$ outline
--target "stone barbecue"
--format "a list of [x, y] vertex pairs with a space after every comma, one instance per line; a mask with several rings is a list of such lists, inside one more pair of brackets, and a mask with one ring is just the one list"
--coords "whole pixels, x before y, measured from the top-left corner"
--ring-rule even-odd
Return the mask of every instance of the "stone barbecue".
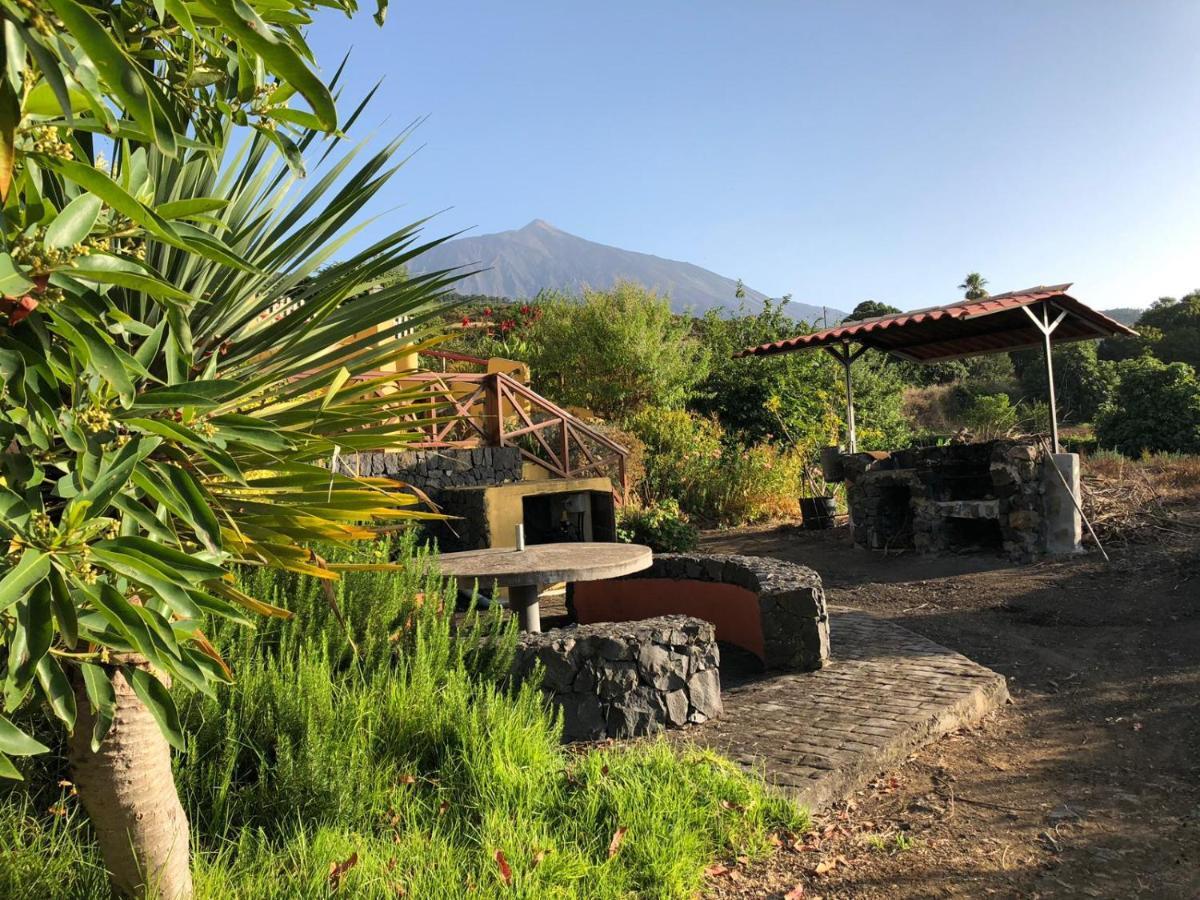
[[1044, 554], [1080, 551], [1081, 521], [1071, 496], [1079, 496], [1079, 463], [1076, 454], [1049, 454], [1039, 441], [1006, 439], [886, 452], [841, 454], [836, 475], [845, 479], [854, 544], [874, 550], [909, 550], [922, 553], [997, 552], [1017, 562], [1028, 562]]
[[540, 664], [543, 670], [542, 688], [550, 701], [564, 712], [564, 739], [569, 741], [635, 737], [659, 732], [666, 728], [706, 722], [722, 713], [719, 670], [719, 652], [712, 624], [686, 616], [663, 616], [625, 623], [597, 623], [522, 635], [512, 670], [517, 681], [530, 677]]

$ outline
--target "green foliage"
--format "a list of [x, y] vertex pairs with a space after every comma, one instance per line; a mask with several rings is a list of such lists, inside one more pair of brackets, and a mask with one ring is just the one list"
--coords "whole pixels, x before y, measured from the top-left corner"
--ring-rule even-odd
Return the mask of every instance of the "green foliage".
[[579, 299], [558, 295], [543, 295], [537, 302], [542, 315], [527, 335], [528, 360], [539, 388], [560, 403], [588, 408], [601, 417], [618, 421], [645, 405], [681, 408], [708, 371], [708, 354], [691, 335], [688, 319], [672, 314], [668, 300], [633, 283], [621, 283], [607, 291], [585, 290]]
[[[904, 414], [903, 405], [904, 379], [899, 367], [892, 364], [891, 360], [880, 353], [867, 352], [853, 364], [853, 385], [859, 450], [889, 449], [906, 445], [911, 435], [911, 427]], [[844, 409], [844, 388], [839, 392], [838, 409]], [[837, 366], [831, 359], [828, 365]]]
[[[725, 855], [766, 856], [773, 829], [803, 830], [807, 819], [731, 763], [706, 752], [676, 749], [663, 740], [573, 753], [559, 745], [560, 726], [533, 687], [512, 692], [496, 686], [495, 673], [505, 667], [514, 634], [487, 618], [451, 623], [454, 590], [422, 572], [426, 557], [407, 544], [397, 551], [407, 567], [400, 576], [353, 571], [339, 583], [337, 600], [360, 652], [355, 657], [315, 580], [262, 571], [242, 585], [267, 597], [292, 597], [298, 618], [253, 632], [220, 624], [213, 640], [237, 666], [238, 684], [220, 688], [216, 699], [179, 693], [190, 736], [177, 773], [193, 825], [197, 898], [394, 897], [402, 886], [406, 896], [435, 898], [508, 893], [531, 898], [685, 898], [702, 889], [704, 866]], [[0, 893], [61, 900], [108, 897], [108, 884], [77, 802], [49, 777], [0, 799]], [[337, 890], [329, 882], [330, 865], [357, 857]], [[609, 847], [618, 827], [628, 831], [611, 859]], [[506, 887], [496, 852], [512, 870], [512, 884]], [[470, 652], [481, 640], [495, 651], [483, 656]]]
[[[1056, 401], [1060, 422], [1090, 422], [1111, 397], [1117, 382], [1117, 371], [1114, 363], [1099, 359], [1095, 341], [1066, 343], [1054, 347], [1052, 357], [1055, 381]], [[1048, 391], [1043, 354], [1037, 351], [1022, 351], [1032, 357], [1021, 368], [1020, 385], [1024, 397], [1030, 401], [1047, 402]]]
[[798, 513], [798, 497], [813, 491], [811, 470], [813, 462], [805, 448], [763, 442], [749, 446], [728, 439], [719, 423], [691, 412], [647, 407], [631, 417], [627, 427], [645, 444], [644, 475], [638, 490], [647, 506], [666, 500], [675, 500], [687, 515], [720, 525], [734, 525]]
[[515, 360], [527, 360], [531, 351], [531, 335], [544, 314], [540, 299], [517, 302], [487, 297], [458, 298], [460, 305], [455, 308], [457, 331], [447, 348], [485, 359], [496, 357]]
[[689, 407], [703, 416], [715, 418], [732, 438], [746, 445], [777, 439], [812, 450], [837, 441], [838, 416], [836, 410], [838, 390], [834, 363], [820, 353], [790, 353], [761, 358], [732, 358], [741, 349], [804, 333], [808, 327], [786, 315], [786, 303], [766, 300], [761, 311], [751, 314], [743, 307], [732, 318], [711, 310], [696, 322], [696, 331], [712, 359], [707, 377], [699, 384]]
[[656, 552], [675, 553], [693, 550], [698, 545], [699, 532], [688, 520], [675, 499], [667, 498], [655, 501], [645, 506], [626, 506], [620, 510], [617, 529], [618, 537], [622, 542], [647, 545]]
[[963, 412], [962, 417], [963, 422], [977, 440], [989, 440], [1009, 434], [1016, 427], [1018, 420], [1018, 411], [1011, 403], [1009, 395], [1002, 394], [984, 394], [974, 396]]
[[1181, 362], [1189, 365], [1194, 369], [1200, 370], [1200, 290], [1196, 290], [1180, 299], [1162, 298], [1145, 311], [1138, 320], [1136, 328], [1142, 334], [1145, 348], [1164, 363]]
[[857, 321], [895, 314], [903, 312], [898, 308], [879, 301], [867, 300], [859, 303], [846, 318], [845, 321]]
[[1118, 363], [1119, 385], [1111, 402], [1101, 413], [1096, 424], [1096, 436], [1101, 447], [1114, 449], [1127, 456], [1138, 457], [1145, 453], [1165, 452], [1200, 453], [1200, 382], [1193, 368], [1181, 362], [1166, 364], [1152, 357], [1143, 357]]
[[988, 282], [979, 272], [973, 272], [968, 274], [958, 286], [959, 289], [964, 291], [964, 298], [968, 300], [976, 300], [984, 298], [988, 296], [988, 292], [986, 289]]
[[[110, 167], [92, 166], [77, 131], [40, 123], [67, 143], [30, 145], [19, 153], [4, 216], [7, 307], [0, 309], [0, 445], [0, 534], [9, 548], [0, 568], [0, 656], [5, 712], [39, 700], [69, 729], [76, 712], [67, 672], [79, 662], [92, 707], [108, 708], [109, 652], [138, 654], [175, 682], [209, 692], [228, 675], [203, 636], [212, 616], [247, 622], [256, 615], [288, 615], [238, 590], [225, 575], [238, 562], [316, 572], [306, 544], [312, 540], [346, 541], [374, 536], [371, 523], [413, 517], [416, 502], [381, 480], [357, 480], [322, 464], [343, 453], [392, 446], [413, 438], [411, 393], [374, 397], [367, 375], [428, 336], [446, 282], [437, 276], [413, 278], [374, 292], [370, 304], [345, 301], [378, 285], [421, 249], [414, 226], [403, 227], [340, 263], [328, 264], [354, 232], [349, 226], [390, 178], [397, 140], [361, 163], [331, 140], [328, 173], [297, 191], [289, 157], [272, 134], [259, 131], [237, 146], [224, 131], [219, 146], [180, 145], [168, 156], [157, 142], [121, 141]], [[170, 698], [153, 677], [128, 673], [172, 742], [181, 742]], [[0, 743], [0, 774], [14, 775], [6, 756], [37, 752], [33, 744]], [[22, 93], [27, 121], [44, 122], [39, 97], [36, 86]], [[320, 133], [303, 129], [298, 146], [312, 146]]]
[[[351, 15], [358, 7], [354, 0], [244, 0], [203, 0], [189, 5], [173, 0], [127, 0], [118, 4], [84, 3], [73, 0], [50, 0], [44, 3], [5, 3], [7, 62], [1, 88], [6, 115], [0, 125], [3, 146], [21, 148], [23, 142], [46, 160], [78, 140], [90, 148], [92, 132], [114, 136], [173, 155], [185, 147], [221, 141], [226, 124], [250, 125], [290, 155], [295, 155], [294, 133], [312, 127], [331, 133], [339, 124], [331, 91], [313, 71], [314, 65], [302, 31], [318, 8], [335, 7]], [[0, 187], [5, 194], [14, 164], [12, 158], [0, 159]], [[295, 95], [305, 99], [308, 109], [288, 106]], [[387, 0], [379, 0], [376, 17], [381, 24]], [[67, 143], [62, 143], [64, 125], [72, 129]]]
[[723, 452], [724, 431], [717, 422], [687, 411], [649, 406], [639, 410], [628, 419], [626, 426], [645, 446], [643, 462], [645, 471], [639, 489], [645, 502], [673, 498], [687, 511], [702, 514], [707, 505], [705, 499], [718, 476]]

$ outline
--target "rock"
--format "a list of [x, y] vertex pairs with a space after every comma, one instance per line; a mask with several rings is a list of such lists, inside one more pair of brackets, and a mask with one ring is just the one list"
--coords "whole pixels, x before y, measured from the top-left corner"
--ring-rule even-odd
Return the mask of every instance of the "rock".
[[667, 718], [669, 724], [675, 726], [681, 726], [686, 723], [689, 709], [688, 693], [683, 688], [669, 692], [665, 695]]
[[720, 682], [718, 670], [714, 669], [707, 669], [695, 674], [688, 683], [688, 693], [690, 705], [694, 711], [700, 713], [707, 719], [719, 716], [723, 709], [720, 693]]

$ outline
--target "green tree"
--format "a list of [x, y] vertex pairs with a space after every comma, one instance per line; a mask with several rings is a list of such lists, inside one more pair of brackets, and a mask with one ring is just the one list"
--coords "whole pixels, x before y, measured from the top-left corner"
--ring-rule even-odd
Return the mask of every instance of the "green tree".
[[[1092, 422], [1099, 411], [1111, 398], [1117, 383], [1117, 370], [1114, 363], [1099, 358], [1097, 342], [1085, 341], [1054, 346], [1052, 358], [1055, 383], [1056, 403], [1060, 419], [1065, 422]], [[1020, 351], [1029, 358], [1021, 367], [1020, 384], [1023, 398], [1030, 402], [1046, 401], [1048, 394], [1045, 366], [1041, 351]]]
[[988, 282], [979, 272], [973, 272], [968, 274], [958, 286], [959, 289], [964, 291], [964, 298], [968, 300], [976, 300], [985, 298], [990, 295], [986, 289]]
[[1143, 357], [1118, 363], [1119, 382], [1112, 400], [1101, 413], [1095, 425], [1099, 446], [1114, 449], [1132, 458], [1147, 452], [1200, 453], [1200, 382], [1193, 368], [1181, 362], [1166, 364], [1152, 357]]
[[1182, 362], [1200, 370], [1200, 290], [1196, 290], [1178, 300], [1168, 297], [1160, 299], [1142, 314], [1135, 327], [1141, 333], [1145, 348], [1157, 358], [1165, 363]]
[[631, 282], [621, 282], [608, 291], [585, 290], [580, 298], [546, 293], [535, 301], [541, 315], [525, 333], [528, 358], [536, 385], [554, 399], [565, 404], [586, 407], [602, 417], [618, 421], [645, 405], [681, 408], [708, 372], [709, 354], [692, 333], [689, 319], [672, 314], [668, 299]]
[[704, 416], [716, 418], [731, 437], [746, 445], [772, 439], [814, 448], [835, 440], [838, 418], [833, 409], [838, 390], [830, 371], [829, 362], [816, 352], [787, 353], [760, 358], [733, 358], [740, 350], [804, 333], [809, 328], [786, 315], [787, 302], [767, 300], [760, 311], [751, 313], [743, 305], [735, 316], [725, 316], [713, 309], [695, 322], [695, 331], [707, 349], [711, 360], [708, 374], [698, 386], [688, 407]]
[[859, 303], [850, 314], [846, 317], [845, 321], [859, 321], [872, 318], [901, 313], [899, 308], [875, 300], [867, 300]]
[[[119, 893], [188, 897], [187, 821], [173, 788], [167, 744], [183, 741], [165, 678], [206, 691], [231, 675], [203, 635], [208, 618], [287, 614], [237, 590], [227, 575], [239, 563], [333, 576], [312, 554], [309, 541], [370, 538], [372, 523], [410, 516], [412, 502], [383, 482], [350, 478], [336, 466], [340, 454], [408, 441], [413, 398], [402, 393], [378, 397], [367, 373], [410, 349], [392, 338], [418, 339], [444, 284], [436, 276], [410, 279], [376, 292], [369, 304], [344, 301], [377, 285], [420, 249], [414, 227], [404, 227], [310, 279], [350, 237], [345, 228], [385, 183], [395, 143], [353, 170], [348, 155], [303, 196], [290, 188], [308, 147], [338, 124], [330, 89], [315, 76], [301, 30], [319, 0], [243, 0], [4, 3], [6, 65], [0, 68], [0, 191], [4, 248], [0, 255], [0, 444], [0, 530], [10, 549], [0, 568], [0, 641], [5, 716], [0, 716], [0, 775], [20, 777], [12, 759], [47, 749], [8, 717], [25, 705], [46, 707], [68, 730], [74, 777]], [[91, 137], [97, 132], [113, 139], [114, 159], [100, 166]], [[254, 128], [249, 140], [235, 139], [238, 124]], [[349, 13], [351, 0], [332, 0]]]

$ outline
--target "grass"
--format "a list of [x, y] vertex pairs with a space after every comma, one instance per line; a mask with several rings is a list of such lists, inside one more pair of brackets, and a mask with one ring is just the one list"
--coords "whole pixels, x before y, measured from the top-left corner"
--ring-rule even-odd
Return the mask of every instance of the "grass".
[[893, 855], [909, 851], [915, 848], [916, 840], [903, 832], [897, 832], [893, 835], [873, 835], [868, 838], [868, 845], [874, 851]]
[[[421, 574], [425, 557], [409, 541], [397, 551], [415, 564], [400, 576], [363, 572], [350, 573], [338, 587], [338, 603], [350, 633], [342, 629], [318, 586], [310, 580], [257, 572], [247, 578], [246, 589], [297, 611], [295, 622], [264, 621], [256, 630], [217, 627], [211, 637], [234, 667], [239, 683], [214, 699], [178, 693], [190, 745], [177, 761], [177, 782], [193, 826], [195, 881], [199, 898], [387, 897], [456, 898], [465, 896], [550, 898], [687, 897], [701, 889], [704, 867], [718, 857], [767, 854], [771, 832], [806, 828], [806, 817], [727, 761], [707, 752], [680, 750], [660, 740], [574, 752], [560, 745], [560, 725], [532, 686], [509, 690], [501, 682], [515, 636], [499, 619], [470, 615], [456, 627], [443, 609], [454, 597], [438, 578]], [[42, 760], [27, 771], [30, 786], [0, 796], [0, 897], [107, 898], [105, 877], [82, 812], [51, 762]]]

